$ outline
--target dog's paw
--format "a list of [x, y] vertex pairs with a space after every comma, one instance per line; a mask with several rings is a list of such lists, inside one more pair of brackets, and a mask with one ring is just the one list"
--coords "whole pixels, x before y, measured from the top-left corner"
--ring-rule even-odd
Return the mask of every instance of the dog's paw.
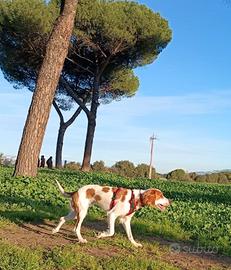
[[54, 234], [58, 232], [58, 230], [54, 229], [52, 229], [52, 234]]
[[102, 233], [100, 233], [96, 234], [97, 239], [98, 238], [101, 238], [102, 237]]
[[139, 243], [136, 242], [132, 242], [132, 244], [136, 247], [143, 247], [143, 245]]
[[79, 243], [86, 243], [89, 242], [85, 239], [81, 239], [80, 238]]
[[95, 237], [100, 238], [107, 237], [108, 236], [108, 232], [106, 230], [105, 232], [97, 233], [99, 234]]
[[109, 231], [105, 231], [105, 232], [98, 233], [100, 234], [96, 237], [98, 238], [101, 238], [110, 237], [114, 235], [114, 233], [110, 233]]

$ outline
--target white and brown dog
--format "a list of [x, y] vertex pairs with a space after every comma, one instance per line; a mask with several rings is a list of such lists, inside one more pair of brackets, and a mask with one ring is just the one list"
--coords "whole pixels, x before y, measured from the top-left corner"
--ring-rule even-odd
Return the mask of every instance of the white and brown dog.
[[108, 219], [108, 230], [99, 234], [97, 238], [108, 237], [114, 235], [115, 220], [118, 216], [122, 224], [131, 243], [137, 247], [141, 247], [142, 245], [136, 242], [133, 238], [130, 225], [131, 218], [137, 210], [145, 206], [151, 206], [163, 211], [166, 207], [170, 205], [171, 201], [165, 197], [161, 191], [157, 189], [142, 190], [110, 187], [97, 185], [88, 185], [81, 187], [78, 191], [72, 192], [65, 192], [63, 188], [58, 181], [56, 181], [62, 195], [71, 199], [70, 203], [71, 211], [67, 216], [61, 217], [58, 226], [51, 232], [56, 234], [64, 223], [69, 220], [77, 219], [74, 231], [76, 232], [79, 242], [84, 243], [88, 242], [82, 236], [80, 231], [82, 223], [87, 213], [89, 206], [93, 204], [99, 205], [103, 210], [107, 211]]

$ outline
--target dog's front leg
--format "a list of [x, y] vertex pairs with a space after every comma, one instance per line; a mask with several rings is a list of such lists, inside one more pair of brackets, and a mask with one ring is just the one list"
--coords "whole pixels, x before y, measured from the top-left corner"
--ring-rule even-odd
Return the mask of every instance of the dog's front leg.
[[142, 244], [136, 242], [133, 237], [131, 229], [131, 224], [130, 226], [131, 219], [133, 215], [129, 216], [128, 216], [120, 219], [120, 221], [122, 224], [125, 230], [128, 237], [128, 238], [135, 247], [142, 247]]
[[100, 238], [109, 237], [114, 235], [115, 229], [115, 221], [117, 217], [115, 214], [115, 212], [114, 214], [113, 212], [109, 214], [108, 217], [108, 230], [99, 234], [97, 237]]

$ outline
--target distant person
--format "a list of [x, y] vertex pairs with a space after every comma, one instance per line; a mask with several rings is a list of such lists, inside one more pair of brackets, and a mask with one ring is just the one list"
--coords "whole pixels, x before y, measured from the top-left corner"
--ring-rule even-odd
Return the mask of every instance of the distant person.
[[46, 163], [48, 168], [51, 169], [53, 168], [53, 164], [52, 157], [51, 155], [47, 160], [47, 162]]
[[64, 168], [68, 167], [67, 166], [67, 160], [65, 160], [64, 163]]
[[37, 166], [40, 167], [40, 159], [38, 157], [38, 162]]
[[40, 163], [40, 167], [43, 168], [45, 167], [45, 158], [43, 154], [41, 157]]

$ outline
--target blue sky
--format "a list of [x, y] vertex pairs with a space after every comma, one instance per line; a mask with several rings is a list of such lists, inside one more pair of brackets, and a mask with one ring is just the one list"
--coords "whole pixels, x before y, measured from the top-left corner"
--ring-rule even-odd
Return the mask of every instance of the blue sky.
[[[108, 166], [119, 160], [131, 160], [136, 164], [149, 162], [149, 137], [154, 133], [159, 139], [155, 141], [154, 150], [154, 165], [159, 172], [166, 172], [178, 168], [182, 168], [188, 171], [194, 171], [224, 169], [230, 168], [231, 156], [231, 128], [229, 123], [231, 116], [231, 80], [230, 71], [231, 55], [230, 51], [231, 45], [230, 27], [231, 23], [231, 3], [227, 0], [202, 1], [196, 0], [173, 0], [148, 0], [139, 2], [147, 5], [167, 19], [173, 32], [173, 40], [153, 64], [136, 70], [140, 80], [140, 89], [135, 97], [105, 105], [99, 108], [92, 160], [104, 160]], [[31, 99], [31, 94], [26, 90], [15, 90], [3, 77], [0, 72], [0, 151], [7, 155], [16, 156], [26, 116]], [[83, 152], [86, 129], [86, 118], [83, 113], [68, 131], [65, 140], [63, 159], [81, 161]], [[41, 153], [47, 156], [54, 155], [58, 126], [58, 119], [56, 113], [52, 110]]]

